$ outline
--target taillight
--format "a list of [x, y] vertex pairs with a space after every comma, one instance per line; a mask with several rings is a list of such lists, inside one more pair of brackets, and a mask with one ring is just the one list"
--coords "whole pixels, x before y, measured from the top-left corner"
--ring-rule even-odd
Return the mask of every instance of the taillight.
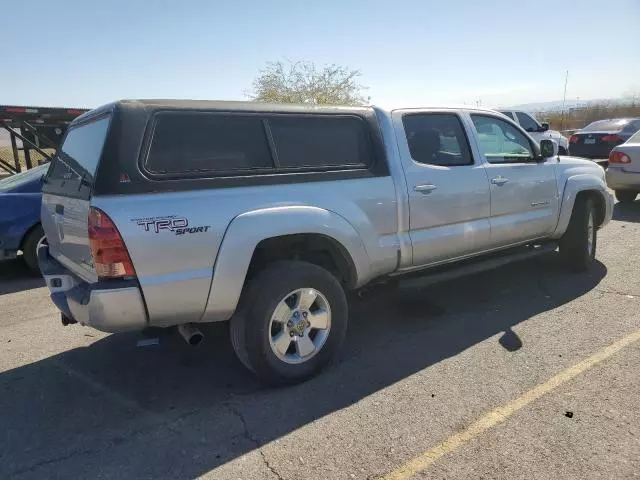
[[88, 223], [88, 234], [91, 251], [96, 271], [99, 278], [112, 278], [135, 277], [135, 270], [121, 235], [112, 221], [104, 212], [97, 208], [91, 207], [89, 212]]
[[579, 138], [577, 134], [576, 136], [575, 134], [570, 136], [569, 141], [571, 143], [577, 143]]
[[613, 134], [609, 135], [606, 135], [601, 138], [602, 141], [605, 142], [609, 143], [620, 142], [622, 141], [622, 138], [617, 135]]
[[609, 156], [609, 163], [612, 164], [627, 164], [631, 163], [631, 158], [627, 155], [624, 153], [620, 151], [612, 150]]

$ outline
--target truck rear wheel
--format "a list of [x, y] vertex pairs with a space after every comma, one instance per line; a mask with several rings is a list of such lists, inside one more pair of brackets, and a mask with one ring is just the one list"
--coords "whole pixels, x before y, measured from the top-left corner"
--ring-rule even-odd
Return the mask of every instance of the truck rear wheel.
[[567, 230], [560, 240], [559, 245], [560, 253], [568, 267], [576, 271], [585, 271], [591, 266], [595, 258], [597, 242], [597, 232], [595, 216], [595, 212], [593, 200], [587, 197], [579, 197], [576, 201]]
[[319, 372], [336, 353], [345, 338], [348, 320], [348, 309], [345, 294], [338, 280], [326, 270], [318, 266], [303, 261], [282, 261], [269, 266], [249, 282], [241, 299], [238, 310], [231, 320], [231, 337], [234, 349], [242, 363], [263, 380], [271, 384], [289, 384], [303, 381]]

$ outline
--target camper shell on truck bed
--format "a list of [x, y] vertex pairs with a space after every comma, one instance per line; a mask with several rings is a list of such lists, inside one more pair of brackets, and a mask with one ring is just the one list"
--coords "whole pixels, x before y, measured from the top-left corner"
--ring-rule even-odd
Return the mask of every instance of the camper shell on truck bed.
[[[309, 181], [358, 178], [385, 175], [389, 175], [383, 145], [374, 110], [367, 107], [314, 107], [264, 104], [255, 102], [215, 101], [169, 100], [138, 100], [115, 102], [86, 113], [75, 120], [74, 127], [102, 118], [110, 118], [110, 126], [91, 192], [96, 195], [131, 194], [164, 191], [179, 191], [238, 186], [305, 182]], [[272, 153], [274, 163], [264, 168], [236, 169], [228, 171], [214, 170], [183, 171], [179, 173], [157, 172], [147, 166], [150, 141], [159, 122], [176, 114], [201, 115], [222, 115], [227, 114], [257, 118], [264, 122], [268, 119], [309, 117], [318, 118], [325, 116], [338, 117], [362, 123], [363, 135], [367, 136], [370, 149], [367, 153], [369, 160], [368, 165], [354, 165], [351, 169], [344, 166], [302, 167], [290, 167], [278, 164], [278, 157]], [[273, 137], [268, 135], [269, 146], [273, 151]], [[179, 122], [174, 127], [180, 128]]]

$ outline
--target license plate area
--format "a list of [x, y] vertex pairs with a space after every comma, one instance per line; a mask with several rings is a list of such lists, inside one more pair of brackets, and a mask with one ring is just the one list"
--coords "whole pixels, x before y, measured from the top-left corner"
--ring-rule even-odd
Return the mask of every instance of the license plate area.
[[596, 143], [596, 139], [594, 138], [587, 138], [584, 140], [584, 144], [594, 144]]

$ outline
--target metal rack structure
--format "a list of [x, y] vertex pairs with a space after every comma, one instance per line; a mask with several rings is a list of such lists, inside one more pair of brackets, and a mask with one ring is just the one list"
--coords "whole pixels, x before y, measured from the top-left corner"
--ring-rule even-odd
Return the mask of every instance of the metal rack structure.
[[59, 108], [0, 105], [0, 132], [6, 129], [11, 145], [0, 146], [0, 173], [12, 175], [33, 167], [48, 161], [61, 141], [69, 123], [75, 118], [89, 110], [74, 108]]

